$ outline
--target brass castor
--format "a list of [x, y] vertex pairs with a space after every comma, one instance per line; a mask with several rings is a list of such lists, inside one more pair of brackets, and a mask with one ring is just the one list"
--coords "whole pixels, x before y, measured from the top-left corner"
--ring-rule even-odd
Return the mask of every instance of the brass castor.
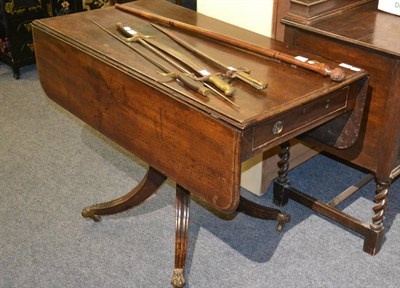
[[94, 210], [93, 206], [88, 206], [90, 207], [86, 207], [82, 210], [81, 215], [85, 218], [90, 218], [94, 221], [96, 222], [100, 222], [101, 221], [101, 217], [98, 215], [94, 214]]
[[276, 226], [277, 231], [282, 232], [286, 223], [290, 222], [290, 216], [289, 214], [281, 213], [278, 216], [278, 221], [277, 228]]

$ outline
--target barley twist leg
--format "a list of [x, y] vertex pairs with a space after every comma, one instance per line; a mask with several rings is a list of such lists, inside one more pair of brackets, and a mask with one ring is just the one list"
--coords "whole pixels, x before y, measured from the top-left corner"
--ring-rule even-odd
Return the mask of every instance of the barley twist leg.
[[390, 182], [388, 181], [383, 181], [377, 180], [377, 182], [375, 200], [376, 205], [373, 207], [374, 215], [372, 218], [372, 222], [371, 227], [374, 230], [379, 230], [383, 229], [383, 221], [386, 210]]
[[278, 176], [275, 181], [274, 188], [273, 203], [279, 206], [283, 206], [287, 204], [288, 200], [288, 196], [285, 190], [285, 186], [289, 185], [288, 175], [289, 165], [290, 150], [290, 146], [289, 142], [285, 142], [280, 145], [280, 150], [278, 154], [280, 159], [277, 164], [278, 168]]

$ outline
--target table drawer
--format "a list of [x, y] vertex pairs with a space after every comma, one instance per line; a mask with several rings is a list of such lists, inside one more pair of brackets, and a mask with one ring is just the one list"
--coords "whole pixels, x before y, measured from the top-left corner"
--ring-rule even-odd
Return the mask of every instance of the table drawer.
[[261, 148], [282, 137], [291, 136], [289, 137], [294, 137], [303, 132], [302, 130], [306, 127], [309, 131], [310, 127], [315, 127], [321, 123], [326, 121], [326, 118], [330, 118], [334, 115], [341, 113], [346, 109], [348, 98], [348, 87], [342, 89], [329, 94], [316, 100], [295, 108], [272, 118], [260, 125], [253, 128], [253, 142], [252, 149], [255, 150]]

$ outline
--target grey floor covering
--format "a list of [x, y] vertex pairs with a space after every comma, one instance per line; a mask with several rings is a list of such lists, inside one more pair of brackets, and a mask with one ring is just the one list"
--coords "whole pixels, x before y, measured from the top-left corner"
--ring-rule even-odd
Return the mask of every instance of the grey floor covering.
[[[74, 287], [97, 288], [114, 287], [168, 287], [173, 267], [174, 231], [174, 182], [166, 182], [156, 195], [138, 208], [116, 215], [105, 217], [99, 224], [82, 218], [79, 213], [84, 206], [111, 199], [124, 194], [137, 184], [145, 173], [146, 164], [126, 152], [50, 101], [42, 91], [34, 65], [23, 68], [20, 80], [14, 80], [10, 67], [0, 64], [0, 288]], [[400, 184], [398, 180], [392, 185], [386, 220], [385, 242], [380, 253], [373, 257], [362, 251], [363, 238], [292, 202], [283, 209], [291, 214], [292, 220], [281, 234], [275, 231], [275, 223], [259, 220], [243, 215], [222, 219], [195, 201], [191, 202], [191, 219], [186, 272], [189, 288], [238, 287], [257, 288], [276, 287], [400, 287], [400, 232], [399, 201]], [[363, 177], [364, 173], [320, 155], [290, 172], [291, 183], [318, 198], [327, 200]], [[374, 183], [370, 183], [340, 206], [347, 212], [368, 222], [372, 214]], [[272, 206], [270, 191], [262, 197], [257, 197], [243, 190], [245, 196], [260, 203]]]

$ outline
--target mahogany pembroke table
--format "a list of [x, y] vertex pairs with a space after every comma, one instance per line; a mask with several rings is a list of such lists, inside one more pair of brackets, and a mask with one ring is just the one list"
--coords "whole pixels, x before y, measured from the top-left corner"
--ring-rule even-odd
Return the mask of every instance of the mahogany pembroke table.
[[[241, 162], [272, 147], [281, 145], [278, 177], [276, 181], [276, 203], [288, 183], [287, 175], [289, 152], [287, 141], [306, 132], [323, 142], [338, 148], [346, 148], [354, 144], [357, 138], [363, 111], [368, 75], [365, 70], [354, 71], [346, 70], [344, 81], [336, 82], [315, 72], [279, 61], [251, 53], [176, 29], [171, 29], [174, 33], [215, 58], [249, 69], [253, 77], [269, 83], [268, 89], [258, 90], [234, 78], [231, 83], [237, 91], [231, 99], [239, 108], [214, 95], [203, 96], [185, 88], [175, 81], [166, 81], [153, 64], [100, 29], [93, 20], [118, 36], [115, 26], [116, 22], [120, 22], [148, 35], [190, 57], [195, 57], [149, 24], [146, 20], [111, 7], [103, 9], [34, 21], [33, 31], [38, 72], [42, 86], [48, 97], [79, 118], [149, 164], [148, 172], [142, 182], [128, 194], [112, 201], [90, 206], [83, 210], [83, 216], [98, 220], [100, 216], [120, 212], [140, 204], [155, 192], [167, 177], [176, 182], [176, 223], [175, 266], [172, 282], [173, 287], [185, 286], [184, 271], [189, 223], [189, 192], [223, 213], [239, 211], [258, 218], [277, 220], [279, 231], [289, 220], [289, 216], [279, 210], [258, 205], [240, 196]], [[335, 67], [341, 64], [318, 56], [288, 49], [282, 43], [205, 16], [165, 1], [155, 0], [143, 0], [123, 5], [129, 7], [136, 7], [237, 38], [295, 56], [299, 55]], [[353, 221], [365, 238], [364, 250], [371, 252], [378, 246], [381, 232], [370, 229], [368, 225]], [[215, 68], [199, 59], [209, 71], [218, 72]], [[141, 49], [139, 44], [131, 43]]]

